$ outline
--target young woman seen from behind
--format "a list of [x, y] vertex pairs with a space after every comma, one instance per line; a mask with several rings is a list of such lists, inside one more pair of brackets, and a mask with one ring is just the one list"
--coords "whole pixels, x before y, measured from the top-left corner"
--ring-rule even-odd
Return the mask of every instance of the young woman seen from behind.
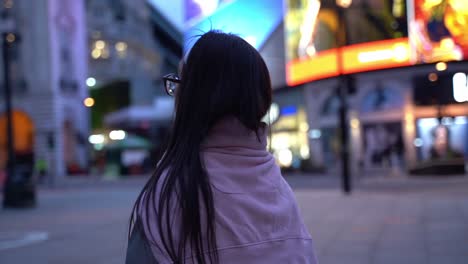
[[266, 125], [260, 121], [266, 115], [272, 100], [272, 90], [268, 70], [259, 53], [241, 37], [216, 31], [211, 31], [201, 36], [194, 45], [181, 69], [180, 78], [175, 75], [166, 75], [164, 81], [167, 92], [175, 97], [175, 114], [172, 131], [154, 173], [142, 190], [133, 209], [126, 263], [312, 263], [316, 263], [310, 236], [301, 219], [293, 193], [283, 177], [271, 154], [266, 149]]

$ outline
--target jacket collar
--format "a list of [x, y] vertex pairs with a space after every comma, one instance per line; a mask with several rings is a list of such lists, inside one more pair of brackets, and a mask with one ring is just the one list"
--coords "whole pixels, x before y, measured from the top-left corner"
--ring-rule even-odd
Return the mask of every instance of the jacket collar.
[[201, 146], [202, 149], [217, 148], [223, 148], [236, 147], [260, 150], [265, 150], [267, 145], [267, 127], [265, 123], [262, 123], [258, 133], [247, 128], [235, 117], [228, 117], [224, 118], [213, 126]]

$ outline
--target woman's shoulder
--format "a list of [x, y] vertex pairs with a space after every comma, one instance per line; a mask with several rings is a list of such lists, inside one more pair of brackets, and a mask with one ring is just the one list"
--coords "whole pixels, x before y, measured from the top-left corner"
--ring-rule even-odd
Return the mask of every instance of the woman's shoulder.
[[313, 247], [312, 239], [300, 237], [287, 237], [285, 238], [267, 240], [244, 245], [223, 248], [219, 248], [218, 251], [222, 263], [254, 263], [258, 264], [275, 263], [286, 263], [309, 264], [317, 264], [317, 262]]
[[260, 156], [236, 155], [231, 154], [236, 150], [230, 150], [226, 153], [216, 152], [204, 153], [204, 166], [214, 190], [215, 191], [228, 194], [250, 194], [254, 193], [275, 191], [279, 184], [279, 180], [281, 177], [281, 172], [274, 159], [269, 153], [265, 151]]

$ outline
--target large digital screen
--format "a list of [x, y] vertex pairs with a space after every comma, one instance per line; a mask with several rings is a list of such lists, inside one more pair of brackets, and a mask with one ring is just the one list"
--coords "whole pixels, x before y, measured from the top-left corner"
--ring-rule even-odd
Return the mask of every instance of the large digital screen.
[[234, 0], [184, 0], [184, 20], [186, 27], [190, 27], [196, 24], [201, 21], [205, 18], [211, 15], [219, 9], [223, 7]]
[[[285, 18], [286, 79], [288, 85], [292, 86], [320, 79], [340, 75], [397, 67], [409, 66], [414, 64], [467, 59], [468, 49], [468, 0], [301, 0], [285, 0]], [[338, 3], [343, 11], [339, 12]]]
[[441, 61], [447, 61], [468, 59], [468, 0], [412, 0], [414, 4], [412, 7], [413, 11], [409, 16], [410, 26], [410, 40], [412, 51], [413, 60], [417, 63], [429, 63]]
[[457, 116], [453, 117], [442, 117], [440, 121], [436, 118], [426, 118], [418, 119], [416, 123], [417, 131], [417, 137], [415, 141], [415, 145], [418, 149], [418, 159], [421, 161], [431, 161], [442, 160], [461, 159], [464, 157], [468, 157], [468, 142], [466, 138], [468, 134], [468, 118], [464, 116]]
[[212, 29], [221, 30], [224, 32], [236, 34], [242, 37], [258, 50], [267, 41], [271, 34], [280, 25], [283, 15], [283, 0], [185, 0], [185, 11], [186, 29], [184, 34], [185, 42], [184, 50], [189, 50], [195, 42], [198, 36]]

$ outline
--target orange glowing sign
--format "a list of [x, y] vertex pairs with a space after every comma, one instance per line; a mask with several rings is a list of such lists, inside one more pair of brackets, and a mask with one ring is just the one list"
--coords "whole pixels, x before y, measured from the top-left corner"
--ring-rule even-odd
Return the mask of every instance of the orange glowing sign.
[[329, 50], [319, 53], [312, 59], [306, 59], [304, 60], [298, 59], [287, 64], [286, 67], [286, 77], [288, 85], [295, 85], [306, 82], [334, 76], [338, 75], [337, 60], [337, 53], [336, 49], [332, 49], [334, 50]]
[[343, 48], [343, 73], [347, 74], [365, 71], [375, 70], [396, 67], [406, 66], [410, 65], [410, 48], [407, 39], [393, 39], [391, 40], [385, 40], [349, 46]]
[[287, 83], [292, 86], [307, 82], [339, 75], [340, 73], [338, 66], [338, 51], [342, 54], [342, 74], [348, 74], [366, 71], [397, 67], [407, 66], [411, 65], [410, 60], [410, 49], [407, 38], [401, 39], [396, 39], [372, 42], [348, 46], [338, 49], [333, 49], [317, 53], [314, 57], [302, 60], [299, 59], [289, 62], [286, 67], [287, 75]]

